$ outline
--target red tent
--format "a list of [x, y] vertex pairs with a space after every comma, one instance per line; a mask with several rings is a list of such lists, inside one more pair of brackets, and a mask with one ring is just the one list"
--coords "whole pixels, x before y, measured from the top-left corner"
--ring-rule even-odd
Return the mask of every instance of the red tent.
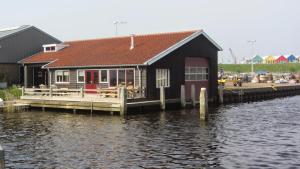
[[288, 59], [284, 56], [282, 55], [276, 59], [275, 62], [276, 63], [288, 63]]

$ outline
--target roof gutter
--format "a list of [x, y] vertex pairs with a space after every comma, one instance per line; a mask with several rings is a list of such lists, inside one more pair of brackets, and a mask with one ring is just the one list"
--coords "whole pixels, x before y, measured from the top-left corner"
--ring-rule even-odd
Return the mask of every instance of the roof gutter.
[[47, 66], [52, 63], [48, 63], [48, 64], [43, 66], [43, 68], [52, 69], [60, 69], [75, 68], [97, 68], [101, 67], [99, 68], [114, 67], [131, 67], [142, 66], [146, 66], [143, 64], [130, 64], [114, 65], [97, 65], [81, 66], [69, 66], [53, 67], [47, 67]]

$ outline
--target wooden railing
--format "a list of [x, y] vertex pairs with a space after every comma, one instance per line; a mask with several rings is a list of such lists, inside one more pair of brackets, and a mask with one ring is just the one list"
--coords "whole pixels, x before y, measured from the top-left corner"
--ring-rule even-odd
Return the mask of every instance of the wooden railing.
[[[60, 97], [64, 97], [62, 96], [69, 97], [91, 97], [96, 96], [102, 98], [119, 98], [120, 92], [120, 88], [112, 88], [92, 89], [84, 89], [82, 88], [78, 89], [58, 88], [26, 88], [22, 87], [22, 96], [39, 96]], [[141, 91], [139, 91], [136, 89], [128, 89], [126, 90], [127, 94], [127, 98], [131, 98], [142, 97]]]
[[22, 96], [48, 96], [52, 97], [57, 96], [77, 96], [84, 97], [93, 94], [102, 97], [111, 97], [118, 98], [119, 93], [118, 89], [86, 89], [80, 88], [82, 89], [77, 89], [59, 88], [60, 89], [54, 88], [24, 88], [23, 86], [22, 91]]

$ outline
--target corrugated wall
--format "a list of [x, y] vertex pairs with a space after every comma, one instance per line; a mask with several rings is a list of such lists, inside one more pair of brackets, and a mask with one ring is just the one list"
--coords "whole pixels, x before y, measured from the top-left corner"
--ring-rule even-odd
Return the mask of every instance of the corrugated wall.
[[56, 43], [60, 43], [60, 41], [58, 41], [50, 36], [44, 33], [33, 27], [29, 28], [29, 29], [19, 33], [10, 36], [1, 40], [0, 43], [1, 47], [0, 54], [0, 63], [16, 63], [21, 60], [27, 57], [42, 51], [42, 46], [43, 44]]

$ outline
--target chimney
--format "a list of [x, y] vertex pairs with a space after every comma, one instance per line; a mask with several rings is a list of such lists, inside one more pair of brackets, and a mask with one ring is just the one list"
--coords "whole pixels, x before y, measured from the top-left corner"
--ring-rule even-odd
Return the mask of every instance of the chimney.
[[135, 48], [134, 37], [136, 35], [132, 34], [130, 35], [131, 37], [131, 43], [130, 50], [134, 49]]

